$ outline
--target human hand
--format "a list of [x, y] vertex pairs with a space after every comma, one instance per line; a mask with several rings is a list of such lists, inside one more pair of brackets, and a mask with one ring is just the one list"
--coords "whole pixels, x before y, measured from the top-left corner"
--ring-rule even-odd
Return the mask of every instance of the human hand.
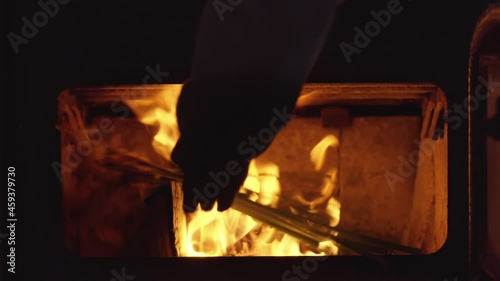
[[249, 162], [245, 159], [236, 156], [227, 149], [217, 149], [206, 147], [209, 151], [197, 150], [196, 146], [205, 141], [199, 139], [195, 142], [188, 137], [183, 136], [179, 140], [172, 154], [172, 159], [180, 166], [184, 173], [184, 179], [182, 187], [184, 195], [183, 208], [186, 213], [190, 213], [194, 212], [200, 203], [201, 209], [207, 211], [212, 209], [217, 200], [217, 211], [226, 211], [232, 204], [235, 196], [246, 178], [248, 170]]

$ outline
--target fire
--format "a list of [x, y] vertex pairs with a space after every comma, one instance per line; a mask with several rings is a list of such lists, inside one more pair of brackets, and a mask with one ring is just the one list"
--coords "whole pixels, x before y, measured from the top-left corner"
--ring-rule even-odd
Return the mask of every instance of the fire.
[[158, 93], [154, 97], [127, 101], [128, 106], [132, 109], [141, 123], [148, 125], [158, 130], [154, 137], [152, 145], [156, 152], [166, 160], [170, 160], [171, 153], [180, 135], [177, 123], [176, 110], [177, 101], [183, 85], [172, 85]]
[[[196, 257], [221, 256], [293, 256], [337, 254], [338, 248], [330, 241], [321, 242], [318, 250], [309, 248], [296, 238], [281, 232], [234, 209], [230, 209], [222, 213], [217, 211], [217, 205], [210, 211], [202, 211], [200, 207], [192, 214], [186, 215], [182, 210], [182, 191], [179, 183], [173, 183], [174, 211], [174, 230], [176, 234], [176, 245], [179, 256]], [[165, 160], [170, 160], [170, 154], [179, 136], [175, 109], [181, 86], [176, 84], [149, 100], [135, 100], [127, 102], [142, 123], [149, 125], [157, 129], [152, 146]], [[320, 205], [330, 218], [330, 225], [335, 226], [339, 223], [340, 215], [340, 203], [332, 197], [336, 184], [337, 169], [328, 168], [325, 159], [326, 149], [338, 147], [339, 140], [334, 135], [326, 135], [311, 152], [310, 159], [316, 170], [325, 172], [325, 179], [321, 189], [321, 196], [313, 201], [307, 201], [299, 194], [292, 196], [293, 200], [309, 209], [310, 213], [317, 212]], [[250, 200], [269, 207], [277, 208], [280, 201], [281, 189], [279, 180], [280, 170], [276, 164], [268, 162], [259, 162], [258, 158], [251, 161], [247, 177], [242, 188], [253, 192], [250, 196]]]
[[332, 167], [328, 167], [326, 159], [326, 153], [329, 148], [337, 148], [339, 145], [339, 139], [333, 135], [327, 135], [313, 148], [310, 154], [311, 162], [315, 164], [315, 169], [319, 171], [324, 171], [325, 175], [321, 189], [321, 196], [311, 201], [305, 200], [301, 194], [295, 196], [295, 201], [296, 200], [304, 205], [308, 206], [313, 213], [317, 206], [324, 204], [326, 201], [326, 212], [330, 218], [330, 226], [334, 226], [338, 225], [340, 218], [340, 202], [333, 197], [336, 185], [337, 173], [337, 169]]

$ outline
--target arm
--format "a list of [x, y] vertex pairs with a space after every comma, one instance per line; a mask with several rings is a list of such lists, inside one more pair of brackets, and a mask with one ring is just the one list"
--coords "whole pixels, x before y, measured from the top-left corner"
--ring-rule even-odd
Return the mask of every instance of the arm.
[[178, 120], [181, 136], [171, 157], [184, 171], [184, 209], [188, 212], [193, 211], [199, 202], [203, 210], [210, 210], [217, 199], [219, 212], [225, 210], [231, 206], [235, 194], [246, 178], [249, 161], [263, 152], [270, 144], [275, 136], [269, 136], [269, 140], [263, 143], [254, 143], [253, 150], [245, 149], [246, 145], [264, 129], [269, 127], [278, 128], [286, 125], [288, 116], [293, 110], [302, 86], [318, 55], [325, 40], [334, 16], [336, 0], [293, 1], [279, 0], [235, 0], [227, 2], [242, 2], [237, 6], [221, 14], [221, 10], [216, 8], [217, 3], [228, 3], [224, 0], [207, 3], [202, 17], [193, 60], [190, 80], [184, 85], [177, 107]]

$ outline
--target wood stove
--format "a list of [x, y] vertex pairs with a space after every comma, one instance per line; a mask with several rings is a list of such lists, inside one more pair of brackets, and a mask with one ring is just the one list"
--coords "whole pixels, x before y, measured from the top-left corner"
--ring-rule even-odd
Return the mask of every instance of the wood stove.
[[[395, 250], [378, 256], [382, 261], [337, 243], [335, 251], [323, 252], [309, 248], [294, 236], [281, 233], [278, 240], [300, 242], [293, 252], [251, 252], [255, 239], [245, 243], [240, 241], [264, 231], [253, 229], [227, 250], [212, 253], [213, 241], [203, 240], [196, 246], [186, 251], [182, 244], [182, 227], [188, 219], [179, 217], [179, 183], [174, 180], [178, 171], [168, 160], [168, 147], [174, 147], [176, 132], [158, 120], [167, 120], [175, 113], [169, 106], [179, 93], [181, 85], [125, 86], [78, 88], [69, 89], [60, 95], [58, 126], [62, 133], [62, 177], [66, 248], [73, 255], [87, 257], [168, 257], [168, 263], [182, 271], [198, 268], [224, 279], [215, 273], [221, 268], [242, 272], [250, 264], [260, 269], [283, 272], [281, 280], [331, 280], [332, 276], [357, 280], [424, 280], [433, 271], [434, 280], [454, 280], [455, 276], [467, 276], [474, 280], [493, 280], [499, 274], [494, 270], [498, 260], [495, 215], [495, 163], [491, 156], [496, 146], [494, 99], [484, 100], [478, 110], [471, 110], [474, 91], [482, 81], [474, 77], [484, 77], [491, 87], [498, 71], [498, 8], [492, 7], [479, 22], [472, 45], [467, 116], [458, 118], [469, 119], [468, 184], [467, 193], [448, 183], [451, 178], [460, 176], [457, 162], [462, 159], [458, 152], [449, 150], [451, 124], [453, 116], [448, 112], [447, 95], [438, 85], [419, 83], [397, 84], [306, 84], [297, 103], [296, 116], [268, 150], [256, 160], [249, 175], [247, 188], [258, 196], [262, 186], [279, 184], [279, 191], [271, 189], [269, 197], [258, 197], [263, 205], [297, 214], [304, 213], [326, 224], [355, 234], [419, 250], [410, 254]], [[190, 238], [201, 239], [201, 226]], [[312, 151], [321, 151], [321, 157], [312, 156]], [[327, 206], [332, 206], [336, 212], [327, 213]], [[195, 258], [199, 255], [216, 257], [211, 258]], [[449, 271], [457, 272], [454, 276], [445, 275]], [[158, 137], [159, 131], [170, 138]], [[321, 254], [334, 255], [325, 259]], [[214, 219], [204, 217], [205, 223]], [[88, 141], [82, 144], [82, 136]]]

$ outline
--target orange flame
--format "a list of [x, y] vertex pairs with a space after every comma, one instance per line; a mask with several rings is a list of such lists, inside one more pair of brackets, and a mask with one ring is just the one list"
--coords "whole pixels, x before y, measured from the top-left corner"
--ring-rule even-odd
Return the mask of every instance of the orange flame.
[[163, 89], [150, 98], [131, 100], [127, 101], [127, 104], [136, 115], [140, 122], [158, 129], [158, 130], [154, 137], [152, 145], [157, 153], [167, 160], [170, 160], [171, 153], [180, 135], [177, 123], [176, 110], [177, 101], [179, 97], [182, 86], [176, 84]]

